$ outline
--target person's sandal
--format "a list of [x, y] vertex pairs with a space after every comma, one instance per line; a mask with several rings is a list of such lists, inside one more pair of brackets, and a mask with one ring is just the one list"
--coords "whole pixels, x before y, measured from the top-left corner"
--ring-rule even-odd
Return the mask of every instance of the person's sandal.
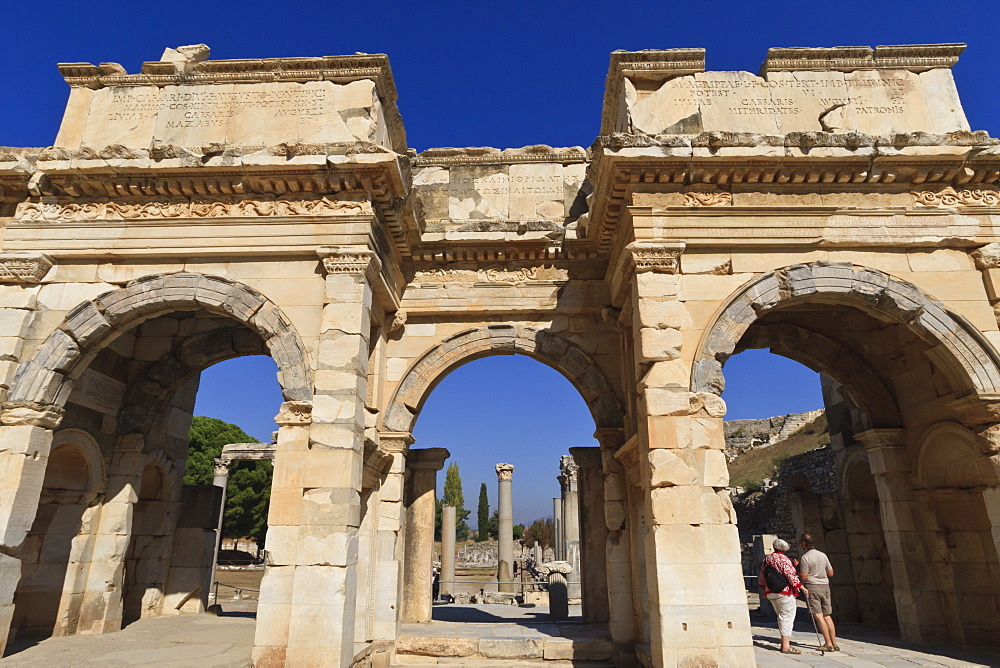
[[835, 646], [832, 647], [827, 645], [823, 645], [823, 646], [818, 647], [818, 651], [825, 652], [830, 652], [839, 651], [839, 647]]
[[781, 650], [779, 651], [783, 654], [790, 654], [797, 655], [801, 654], [801, 651], [794, 648], [790, 648], [787, 650]]
[[838, 644], [837, 646], [836, 643], [833, 647], [833, 651], [841, 651], [841, 649]]

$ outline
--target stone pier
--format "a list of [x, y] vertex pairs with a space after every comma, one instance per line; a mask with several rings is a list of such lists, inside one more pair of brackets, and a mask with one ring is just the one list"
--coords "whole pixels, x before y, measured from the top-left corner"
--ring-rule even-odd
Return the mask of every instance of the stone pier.
[[450, 453], [444, 448], [410, 449], [406, 461], [409, 474], [405, 487], [406, 527], [404, 545], [404, 578], [401, 616], [404, 623], [430, 621], [432, 613], [432, 571], [435, 513], [436, 474], [443, 466]]
[[576, 579], [580, 580], [584, 620], [590, 622], [607, 622], [609, 618], [608, 576], [606, 548], [608, 543], [609, 533], [605, 519], [605, 500], [601, 453], [599, 447], [575, 447], [569, 449], [578, 469], [580, 528], [580, 570]]
[[512, 583], [513, 543], [512, 486], [512, 477], [514, 466], [510, 464], [503, 463], [495, 465], [498, 478], [498, 507], [499, 511], [498, 532], [498, 546], [499, 550], [497, 574], [500, 592], [513, 593], [517, 591], [517, 586]]

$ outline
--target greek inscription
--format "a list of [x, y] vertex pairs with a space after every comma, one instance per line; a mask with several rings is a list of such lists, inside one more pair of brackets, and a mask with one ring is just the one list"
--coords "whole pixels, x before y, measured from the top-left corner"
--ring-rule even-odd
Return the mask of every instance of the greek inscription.
[[562, 175], [530, 175], [510, 176], [506, 174], [498, 174], [477, 178], [452, 174], [451, 180], [451, 190], [459, 192], [474, 192], [492, 195], [552, 194], [563, 195], [564, 181]]
[[[728, 105], [727, 111], [734, 115], [794, 115], [804, 113], [797, 100], [804, 96], [818, 99], [820, 105], [827, 108], [842, 105], [854, 105], [858, 114], [905, 114], [903, 99], [905, 82], [897, 79], [864, 79], [860, 80], [832, 79], [781, 80], [744, 79], [698, 80], [686, 79], [677, 82], [677, 93], [672, 102], [676, 105], [709, 105], [723, 103]], [[872, 93], [878, 93], [878, 101], [868, 98]], [[888, 104], [876, 104], [886, 97], [890, 100]]]

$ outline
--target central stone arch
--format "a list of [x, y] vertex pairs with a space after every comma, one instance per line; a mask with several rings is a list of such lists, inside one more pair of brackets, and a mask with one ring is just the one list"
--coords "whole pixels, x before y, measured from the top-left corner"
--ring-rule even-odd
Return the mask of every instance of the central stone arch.
[[753, 323], [777, 307], [806, 299], [856, 307], [886, 321], [906, 325], [930, 345], [927, 353], [950, 378], [959, 396], [974, 394], [986, 395], [1000, 392], [1000, 358], [986, 339], [961, 316], [947, 311], [944, 305], [911, 283], [897, 279], [882, 271], [847, 263], [822, 261], [808, 264], [796, 264], [764, 274], [747, 284], [728, 301], [705, 334], [692, 369], [692, 391], [720, 394], [724, 388], [722, 366], [735, 351], [742, 337]]
[[389, 431], [410, 432], [424, 402], [436, 385], [453, 369], [465, 363], [488, 356], [521, 354], [537, 360], [562, 373], [582, 395], [594, 419], [597, 428], [619, 428], [622, 424], [622, 408], [616, 392], [594, 360], [572, 341], [544, 330], [525, 326], [498, 324], [465, 331], [446, 339], [429, 350], [412, 365], [401, 382], [388, 406], [383, 426]]

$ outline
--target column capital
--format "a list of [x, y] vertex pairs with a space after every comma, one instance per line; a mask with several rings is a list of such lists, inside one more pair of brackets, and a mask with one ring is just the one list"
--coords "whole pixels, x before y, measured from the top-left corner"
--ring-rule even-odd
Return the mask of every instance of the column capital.
[[409, 447], [416, 441], [410, 432], [379, 431], [380, 448], [385, 451], [391, 453], [405, 453]]
[[381, 273], [381, 262], [374, 251], [365, 246], [359, 245], [351, 246], [328, 246], [322, 247], [316, 251], [322, 259], [323, 265], [327, 275], [336, 274], [365, 275], [371, 282]]
[[609, 449], [614, 451], [623, 446], [626, 440], [624, 429], [620, 428], [598, 428], [594, 433], [594, 438], [599, 442], [601, 449]]
[[312, 402], [308, 401], [287, 401], [282, 403], [278, 414], [274, 419], [279, 426], [295, 426], [312, 424]]
[[213, 459], [214, 469], [214, 475], [219, 476], [228, 476], [230, 470], [230, 466], [233, 460], [218, 458]]
[[573, 447], [568, 449], [576, 465], [580, 468], [598, 468], [602, 467], [601, 447]]
[[450, 452], [445, 448], [424, 448], [422, 449], [410, 449], [406, 455], [406, 467], [412, 469], [428, 469], [437, 471], [444, 467], [444, 463], [450, 456]]
[[494, 466], [498, 477], [498, 481], [511, 481], [514, 469], [513, 464], [503, 463], [499, 463]]
[[872, 474], [876, 476], [883, 476], [895, 473], [908, 473], [911, 468], [904, 444], [905, 430], [894, 428], [876, 428], [855, 434], [854, 438], [863, 444], [867, 452]]
[[632, 242], [625, 247], [625, 261], [622, 268], [627, 274], [649, 272], [673, 274], [679, 273], [679, 258], [686, 247], [685, 242], [650, 241], [643, 240]]
[[3, 402], [0, 420], [4, 426], [18, 426], [25, 425], [36, 426], [51, 429], [58, 427], [61, 422], [64, 412], [63, 406], [33, 402], [16, 401], [18, 402]]
[[575, 462], [572, 455], [564, 455], [560, 457], [560, 466], [561, 478], [565, 478], [566, 484], [570, 490], [575, 491], [578, 477], [578, 471], [579, 467]]

